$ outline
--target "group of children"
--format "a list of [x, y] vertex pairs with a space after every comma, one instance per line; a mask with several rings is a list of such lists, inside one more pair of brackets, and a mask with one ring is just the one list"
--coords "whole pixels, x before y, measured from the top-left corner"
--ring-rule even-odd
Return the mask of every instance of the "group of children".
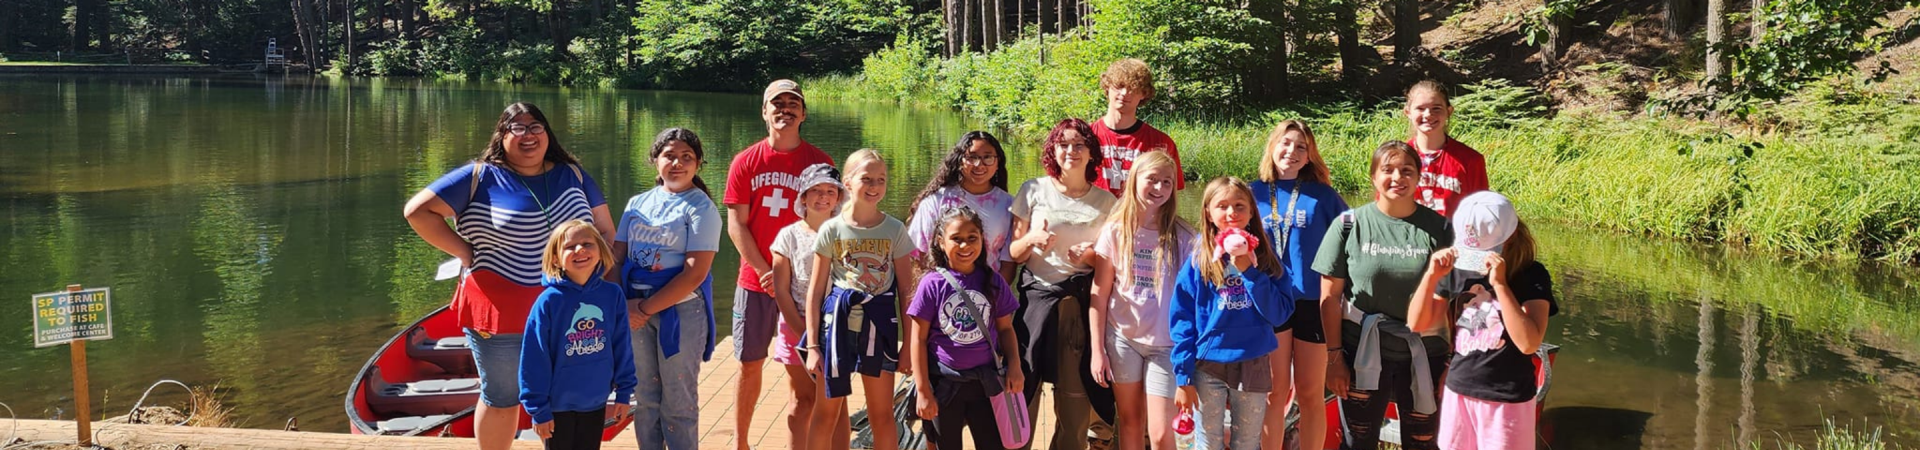
[[934, 448], [959, 449], [966, 428], [976, 449], [1028, 444], [1019, 419], [999, 400], [1024, 397], [1031, 415], [1042, 383], [1052, 384], [1057, 427], [1050, 448], [1086, 448], [1089, 439], [1111, 439], [1124, 449], [1175, 448], [1171, 425], [1183, 409], [1198, 417], [1205, 448], [1279, 448], [1288, 406], [1300, 409], [1301, 448], [1324, 448], [1326, 390], [1342, 397], [1344, 448], [1374, 448], [1387, 400], [1401, 403], [1405, 448], [1532, 448], [1533, 354], [1554, 308], [1550, 276], [1532, 256], [1533, 241], [1505, 198], [1488, 191], [1482, 156], [1445, 134], [1451, 107], [1439, 86], [1425, 82], [1410, 89], [1407, 111], [1414, 138], [1380, 145], [1369, 170], [1375, 201], [1350, 210], [1330, 185], [1330, 174], [1306, 122], [1283, 121], [1266, 141], [1257, 182], [1223, 175], [1204, 184], [1197, 227], [1178, 213], [1184, 177], [1173, 140], [1134, 116], [1153, 88], [1144, 62], [1122, 59], [1100, 77], [1108, 112], [1096, 121], [1062, 120], [1048, 133], [1039, 158], [1046, 174], [1008, 191], [1007, 154], [992, 134], [969, 131], [946, 155], [903, 222], [880, 210], [890, 177], [886, 160], [870, 148], [854, 151], [838, 169], [827, 155], [798, 137], [806, 101], [793, 81], [777, 80], [763, 94], [762, 114], [770, 135], [734, 156], [724, 193], [725, 223], [696, 174], [704, 154], [696, 135], [677, 128], [659, 134], [652, 152], [659, 186], [630, 200], [610, 245], [584, 220], [557, 227], [542, 261], [548, 280], [528, 322], [521, 373], [521, 399], [551, 449], [597, 446], [598, 424], [607, 395], [621, 406], [631, 397], [643, 448], [695, 448], [695, 374], [700, 346], [710, 334], [710, 281], [697, 276], [710, 270], [723, 223], [743, 262], [733, 307], [735, 354], [743, 364], [735, 410], [737, 430], [748, 430], [766, 356], [785, 365], [796, 402], [787, 420], [794, 444], [822, 450], [848, 447], [847, 396], [860, 381], [876, 448], [891, 449], [899, 442], [891, 394], [897, 372], [915, 381], [914, 410]]

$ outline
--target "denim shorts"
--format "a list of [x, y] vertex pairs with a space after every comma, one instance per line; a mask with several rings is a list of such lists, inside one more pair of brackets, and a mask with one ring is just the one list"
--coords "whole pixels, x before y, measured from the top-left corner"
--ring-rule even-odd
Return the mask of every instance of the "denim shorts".
[[523, 334], [497, 334], [482, 339], [474, 329], [462, 329], [469, 343], [481, 382], [481, 400], [487, 407], [506, 408], [520, 406], [517, 397], [519, 392], [518, 379], [518, 370]]

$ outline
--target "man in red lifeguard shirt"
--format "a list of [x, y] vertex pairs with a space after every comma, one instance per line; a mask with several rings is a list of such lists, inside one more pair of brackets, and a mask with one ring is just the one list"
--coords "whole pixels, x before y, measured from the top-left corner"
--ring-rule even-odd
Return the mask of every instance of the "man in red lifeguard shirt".
[[769, 136], [749, 146], [735, 156], [729, 168], [723, 199], [727, 212], [727, 231], [743, 262], [734, 297], [732, 329], [737, 359], [743, 364], [736, 384], [734, 441], [739, 449], [748, 448], [753, 410], [760, 392], [763, 368], [781, 313], [772, 295], [770, 247], [780, 229], [801, 219], [801, 172], [812, 164], [833, 164], [829, 155], [799, 137], [800, 125], [806, 120], [806, 104], [800, 88], [792, 80], [780, 79], [769, 84], [764, 91], [761, 114]]

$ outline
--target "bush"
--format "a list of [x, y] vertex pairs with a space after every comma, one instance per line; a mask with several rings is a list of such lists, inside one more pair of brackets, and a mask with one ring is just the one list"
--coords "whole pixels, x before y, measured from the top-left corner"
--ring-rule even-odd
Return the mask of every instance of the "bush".
[[894, 44], [863, 59], [861, 72], [870, 87], [885, 96], [904, 102], [927, 90], [935, 81], [938, 63], [925, 44], [914, 41], [909, 35], [903, 34], [896, 38]]

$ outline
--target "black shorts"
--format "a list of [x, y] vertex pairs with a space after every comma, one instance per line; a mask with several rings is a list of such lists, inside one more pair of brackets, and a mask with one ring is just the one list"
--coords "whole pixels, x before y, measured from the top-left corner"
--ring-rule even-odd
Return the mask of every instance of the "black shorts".
[[1286, 323], [1273, 329], [1275, 334], [1289, 330], [1293, 330], [1293, 339], [1311, 343], [1326, 344], [1324, 329], [1319, 312], [1319, 302], [1315, 300], [1296, 300], [1293, 313]]

